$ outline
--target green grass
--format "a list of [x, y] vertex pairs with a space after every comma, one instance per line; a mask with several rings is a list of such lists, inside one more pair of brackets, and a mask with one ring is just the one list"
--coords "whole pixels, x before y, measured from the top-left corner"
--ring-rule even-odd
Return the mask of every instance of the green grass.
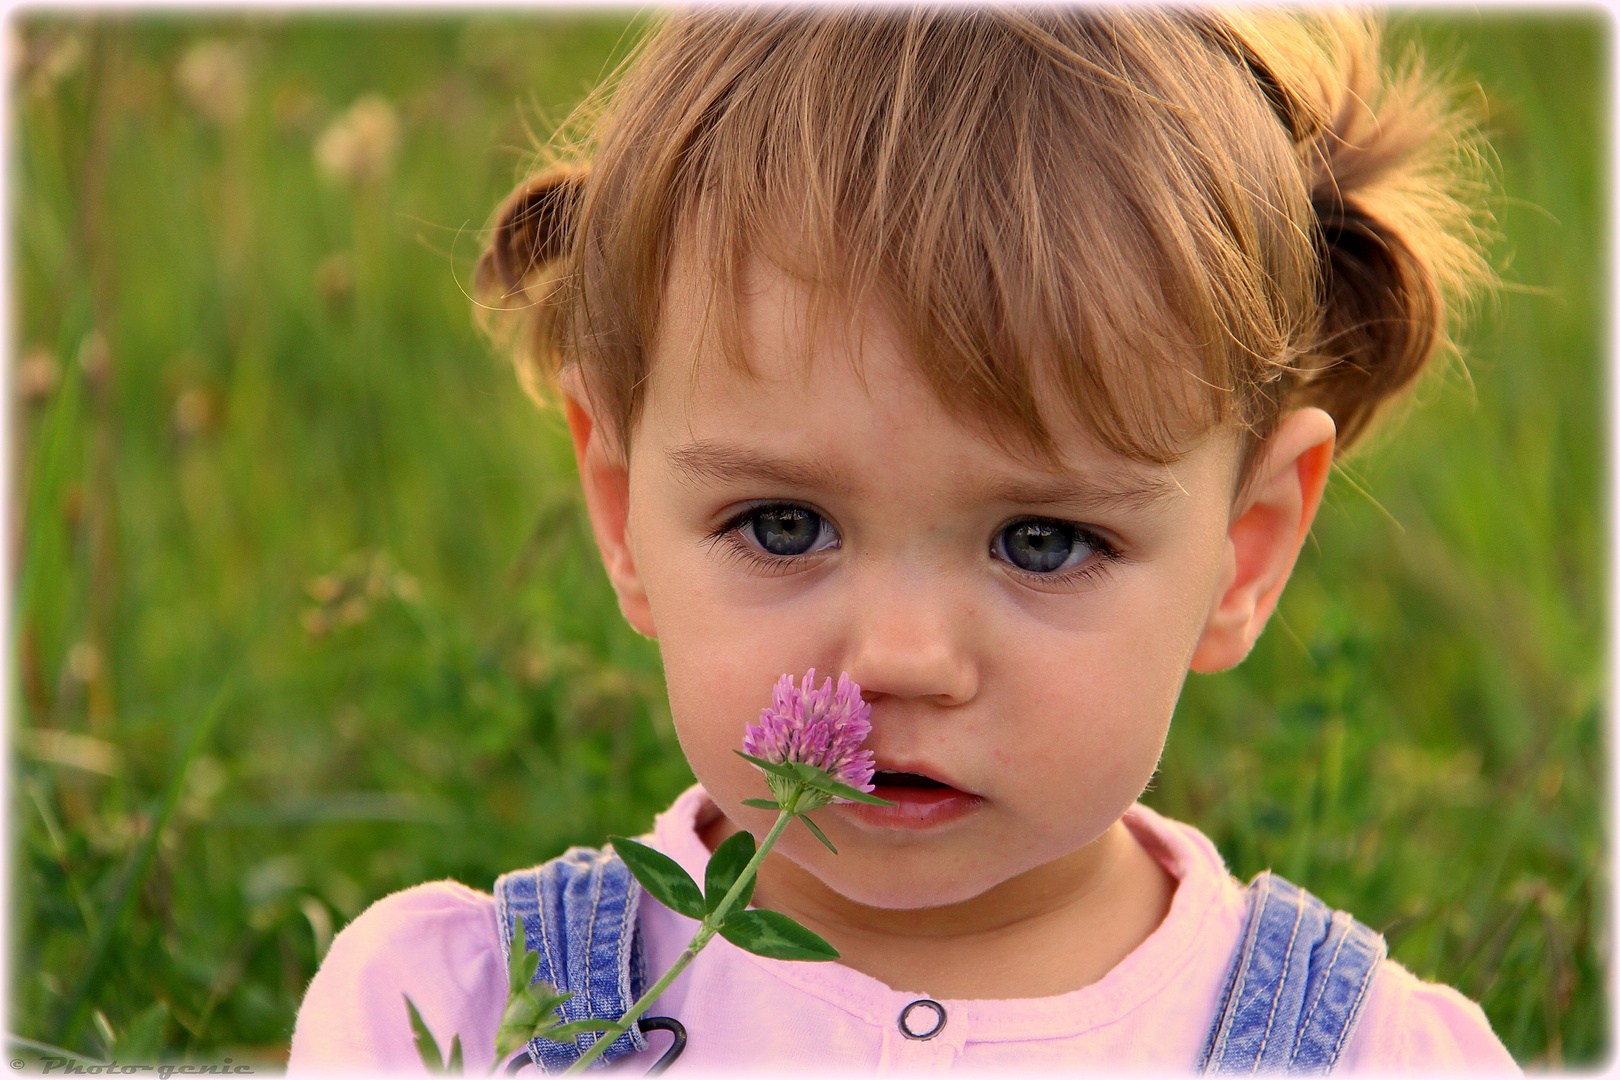
[[[332, 931], [386, 892], [444, 875], [487, 889], [496, 874], [616, 832], [637, 832], [690, 778], [668, 722], [656, 649], [623, 626], [583, 524], [566, 435], [556, 417], [537, 415], [475, 329], [464, 289], [487, 215], [526, 165], [530, 133], [562, 117], [624, 45], [625, 17], [602, 13], [462, 18], [25, 16], [12, 162], [14, 571], [12, 1032], [93, 1055], [280, 1061], [300, 996]], [[1469, 366], [1426, 383], [1418, 409], [1341, 474], [1273, 628], [1240, 670], [1191, 680], [1149, 802], [1206, 830], [1243, 877], [1270, 865], [1387, 932], [1396, 958], [1477, 998], [1523, 1064], [1597, 1064], [1607, 1057], [1604, 805], [1603, 248], [1605, 20], [1600, 16], [1429, 15], [1403, 23], [1483, 82], [1502, 181], [1499, 257], [1515, 285], [1468, 339]], [[366, 93], [381, 93], [400, 118], [399, 154], [385, 175], [354, 188], [322, 179], [312, 149], [326, 127]], [[243, 92], [189, 96], [176, 72], [204, 42], [221, 41]]]

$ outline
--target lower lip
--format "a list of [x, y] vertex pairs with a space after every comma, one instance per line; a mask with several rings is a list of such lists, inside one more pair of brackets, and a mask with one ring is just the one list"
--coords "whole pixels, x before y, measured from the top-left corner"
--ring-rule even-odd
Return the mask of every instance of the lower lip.
[[847, 804], [847, 809], [861, 822], [871, 827], [895, 829], [924, 830], [946, 825], [971, 813], [983, 803], [982, 798], [949, 787], [925, 788], [880, 786], [871, 793], [876, 796], [894, 802], [894, 806], [880, 806], [858, 803]]

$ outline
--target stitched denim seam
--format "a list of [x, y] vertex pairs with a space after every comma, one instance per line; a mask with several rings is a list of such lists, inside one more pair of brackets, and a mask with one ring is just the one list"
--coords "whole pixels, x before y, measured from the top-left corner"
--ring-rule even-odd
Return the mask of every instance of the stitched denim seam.
[[1254, 953], [1253, 944], [1258, 935], [1265, 907], [1269, 897], [1271, 880], [1268, 874], [1262, 886], [1251, 893], [1251, 909], [1237, 968], [1233, 973], [1228, 989], [1228, 994], [1216, 1039], [1204, 1063], [1206, 1071], [1210, 1064], [1222, 1061]]
[[631, 908], [630, 899], [630, 890], [626, 890], [617, 919], [619, 927], [618, 936], [618, 947], [615, 958], [615, 976], [616, 980], [623, 972], [623, 984], [620, 989], [621, 995], [625, 1001], [630, 1002], [634, 1000], [630, 959], [633, 936], [633, 930], [630, 925], [629, 913]]
[[510, 962], [510, 940], [511, 936], [510, 927], [510, 908], [507, 897], [507, 892], [503, 882], [498, 882], [496, 891], [498, 927], [501, 933], [501, 945], [503, 960], [509, 968]]
[[1282, 970], [1280, 974], [1276, 992], [1273, 997], [1267, 1023], [1255, 1061], [1253, 1072], [1258, 1073], [1261, 1062], [1269, 1045], [1269, 1041], [1281, 996], [1281, 990], [1286, 984], [1288, 974], [1292, 965], [1294, 947], [1304, 912], [1303, 896], [1296, 895], [1293, 899], [1295, 907], [1295, 917], [1288, 944], [1285, 950]]
[[[513, 921], [510, 898], [511, 880], [504, 876], [496, 882], [495, 892], [497, 904], [497, 920], [501, 939], [500, 944], [504, 966], [510, 971], [511, 959], [511, 944]], [[509, 1056], [508, 1060], [530, 1050], [527, 1044]], [[531, 1060], [538, 1061], [538, 1057], [531, 1055]], [[527, 940], [522, 944], [527, 945]]]
[[[632, 925], [638, 886], [633, 877], [618, 897], [620, 904], [618, 919], [618, 949], [615, 956], [614, 977], [621, 1010], [627, 1011], [636, 998], [631, 968], [634, 955], [634, 938], [635, 930]], [[638, 1039], [639, 1028], [632, 1024], [621, 1036], [629, 1039], [633, 1052], [646, 1048], [644, 1043]], [[603, 874], [605, 878], [609, 863], [604, 865]]]
[[[1309, 893], [1265, 871], [1249, 886], [1250, 920], [1229, 971], [1213, 1024], [1197, 1067], [1199, 1073], [1292, 1071], [1302, 1068], [1312, 1073], [1332, 1071], [1354, 1031], [1377, 968], [1386, 954], [1383, 938], [1344, 912], [1333, 910]], [[1280, 935], [1279, 920], [1269, 915], [1273, 891], [1294, 905], [1290, 935]], [[1273, 1035], [1280, 1039], [1287, 1035], [1292, 1045], [1285, 1057], [1281, 1043], [1276, 1061], [1267, 1060]], [[1291, 1007], [1283, 1030], [1275, 1027], [1285, 994]], [[1255, 1014], [1262, 1003], [1270, 1006], [1263, 1030]], [[1263, 953], [1266, 967], [1277, 966], [1264, 980], [1257, 965]], [[1340, 935], [1326, 955], [1322, 952], [1336, 930]], [[1267, 1004], [1261, 997], [1269, 983], [1272, 996]], [[1311, 914], [1311, 926], [1304, 927], [1304, 915]], [[1356, 991], [1351, 1001], [1342, 1000], [1352, 989]]]
[[[538, 923], [544, 955], [544, 961], [555, 987], [561, 992], [567, 989], [564, 985], [566, 972], [557, 970], [553, 962], [555, 955], [551, 939], [549, 921], [546, 909], [546, 898], [542, 891], [545, 883], [543, 870], [535, 873], [536, 901], [536, 919]], [[537, 1036], [530, 1043], [532, 1057], [537, 1063], [541, 1062], [542, 1039]], [[561, 1049], [562, 1044], [557, 1043], [553, 1046]], [[566, 954], [561, 958], [566, 965]]]
[[[540, 888], [543, 883], [543, 872], [536, 872], [536, 910], [545, 962], [554, 982], [560, 990], [564, 974], [553, 969], [552, 960], [553, 954], [545, 908], [545, 899], [540, 893]], [[525, 937], [525, 946], [527, 946], [527, 927]]]
[[1273, 878], [1268, 871], [1253, 897], [1249, 924], [1246, 930], [1239, 969], [1235, 972], [1217, 1046], [1211, 1054], [1211, 1061], [1224, 1061], [1228, 1042], [1240, 1008], [1244, 989], [1248, 982], [1254, 958], [1258, 954], [1255, 947], [1264, 919], [1266, 906], [1271, 900]]
[[[1290, 1064], [1297, 1058], [1301, 1044], [1323, 999], [1327, 996], [1332, 977], [1345, 943], [1349, 938], [1351, 927], [1346, 925], [1325, 968], [1320, 977], [1319, 989], [1316, 998], [1312, 1003], [1299, 1027], [1290, 1055]], [[1330, 916], [1329, 925], [1330, 933], [1336, 921], [1335, 916]]]
[[1209, 1071], [1212, 1061], [1217, 1060], [1217, 1055], [1224, 1046], [1225, 1035], [1230, 1026], [1231, 1003], [1239, 968], [1241, 968], [1241, 948], [1238, 955], [1234, 957], [1231, 965], [1232, 969], [1227, 978], [1222, 996], [1218, 1000], [1218, 1013], [1206, 1041], [1206, 1045], [1195, 1071], [1202, 1074]]
[[[1257, 949], [1250, 949], [1249, 941], [1257, 942], [1265, 918], [1266, 908], [1273, 900], [1275, 880], [1268, 871], [1265, 883], [1265, 887], [1258, 900], [1250, 939], [1246, 943], [1246, 950], [1257, 955]], [[1248, 981], [1249, 970], [1253, 963], [1246, 963], [1243, 979], [1236, 989], [1237, 997], [1241, 1002], [1242, 992]], [[1260, 1057], [1257, 1053], [1251, 1071], [1258, 1072]], [[1234, 1021], [1236, 1016], [1234, 1011]]]
[[[1336, 1063], [1342, 1048], [1351, 1031], [1359, 1022], [1360, 1010], [1373, 978], [1381, 964], [1382, 956], [1368, 967], [1362, 978], [1360, 987], [1348, 1015], [1355, 1021], [1343, 1025], [1334, 1046], [1333, 1054], [1328, 1065]], [[1374, 955], [1378, 956], [1379, 948], [1374, 944]]]
[[1224, 1050], [1227, 1034], [1230, 1030], [1234, 997], [1242, 969], [1246, 966], [1246, 953], [1241, 947], [1233, 962], [1233, 969], [1228, 977], [1223, 995], [1220, 1001], [1220, 1012], [1210, 1036], [1210, 1041], [1198, 1066], [1199, 1073], [1208, 1072], [1212, 1062], [1217, 1061]]
[[[535, 888], [535, 927], [530, 927], [526, 922], [522, 947], [527, 951], [529, 947], [529, 934], [537, 928], [544, 952], [540, 961], [555, 982], [562, 982], [551, 966], [551, 953], [542, 887], [544, 883], [544, 868], [538, 867], [527, 873], [532, 877]], [[506, 916], [502, 925], [504, 941], [503, 946], [510, 966], [510, 942], [514, 928], [509, 893], [516, 886], [507, 882], [500, 890], [501, 899]], [[536, 1036], [525, 1045], [526, 1051], [539, 1068], [543, 1068], [543, 1040]], [[537, 964], [536, 976], [541, 972]]]
[[[604, 867], [600, 863], [592, 870], [593, 899], [589, 922], [586, 930], [585, 953], [586, 968], [585, 987], [585, 998], [589, 1016], [595, 1016], [597, 1011], [593, 959], [596, 922], [600, 908], [605, 872]], [[590, 1043], [580, 1047], [581, 1052], [589, 1048]], [[597, 1033], [597, 1039], [605, 1037], [602, 1033]], [[577, 1040], [585, 1037], [576, 1035], [576, 1045], [579, 1045]]]

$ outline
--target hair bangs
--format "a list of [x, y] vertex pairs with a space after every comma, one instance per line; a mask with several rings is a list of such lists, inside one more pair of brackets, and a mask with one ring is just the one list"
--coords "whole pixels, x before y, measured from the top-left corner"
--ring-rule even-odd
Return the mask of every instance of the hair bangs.
[[669, 17], [580, 115], [590, 137], [569, 155], [590, 165], [539, 171], [508, 199], [481, 272], [525, 316], [528, 362], [576, 371], [609, 437], [625, 450], [642, 408], [652, 349], [677, 252], [690, 249], [709, 276], [708, 314], [726, 356], [748, 369], [740, 310], [749, 260], [768, 259], [809, 286], [811, 333], [855, 329], [874, 309], [887, 317], [945, 410], [1005, 447], [1056, 457], [1077, 425], [1106, 448], [1140, 461], [1171, 463], [1213, 428], [1231, 423], [1247, 435], [1250, 456], [1290, 405], [1319, 404], [1333, 416], [1345, 445], [1362, 431], [1384, 401], [1413, 381], [1444, 332], [1448, 304], [1490, 281], [1459, 193], [1471, 143], [1442, 86], [1413, 67], [1381, 87], [1376, 26], [1350, 18], [1150, 8], [779, 7], [686, 9]]
[[[1066, 40], [1031, 24], [1009, 33], [1007, 19], [923, 11], [900, 15], [878, 11], [826, 17], [785, 12], [781, 27], [811, 19], [775, 47], [760, 47], [727, 82], [724, 106], [689, 142], [667, 207], [713, 271], [711, 305], [729, 358], [747, 368], [736, 310], [742, 268], [749, 258], [766, 258], [810, 284], [814, 323], [851, 322], [875, 302], [898, 321], [921, 373], [950, 413], [1004, 443], [1055, 456], [1054, 427], [1077, 422], [1107, 448], [1136, 459], [1167, 463], [1234, 411], [1238, 353], [1283, 352], [1288, 332], [1252, 333], [1256, 293], [1265, 294], [1265, 267], [1230, 248], [1243, 193], [1216, 182], [1229, 162], [1207, 162], [1203, 177], [1184, 163], [1208, 152], [1197, 140], [1163, 135], [1167, 114], [1185, 126], [1195, 111], [1174, 101], [1173, 79], [1158, 94], [1140, 89], [1168, 72], [1136, 71], [1107, 78], [1111, 39], [1077, 17], [1060, 24]], [[862, 67], [874, 83], [855, 93], [826, 73]], [[636, 260], [646, 270], [667, 264], [667, 234], [660, 255]], [[1245, 89], [1234, 71], [1223, 88], [1240, 102]], [[663, 282], [646, 280], [636, 292], [655, 295]], [[969, 74], [958, 61], [963, 54], [981, 58]]]

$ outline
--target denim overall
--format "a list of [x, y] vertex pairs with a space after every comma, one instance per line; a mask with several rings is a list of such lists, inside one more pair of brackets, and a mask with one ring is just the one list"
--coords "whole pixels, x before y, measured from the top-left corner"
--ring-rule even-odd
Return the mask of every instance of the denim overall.
[[[1332, 1071], [1352, 1033], [1374, 974], [1387, 953], [1383, 936], [1283, 879], [1264, 871], [1248, 887], [1248, 914], [1243, 939], [1232, 961], [1214, 1023], [1197, 1066], [1198, 1072], [1322, 1074]], [[535, 976], [576, 995], [559, 1008], [565, 1020], [618, 1017], [637, 1000], [647, 985], [636, 913], [642, 889], [613, 852], [577, 847], [540, 866], [503, 875], [494, 885], [502, 944], [507, 950], [516, 917], [523, 916], [527, 946], [541, 956]], [[595, 1036], [581, 1035], [572, 1044], [533, 1039], [513, 1066], [534, 1062], [547, 1072], [561, 1072], [583, 1053]], [[595, 1064], [600, 1065], [649, 1046], [643, 1031], [634, 1028], [619, 1036]]]

